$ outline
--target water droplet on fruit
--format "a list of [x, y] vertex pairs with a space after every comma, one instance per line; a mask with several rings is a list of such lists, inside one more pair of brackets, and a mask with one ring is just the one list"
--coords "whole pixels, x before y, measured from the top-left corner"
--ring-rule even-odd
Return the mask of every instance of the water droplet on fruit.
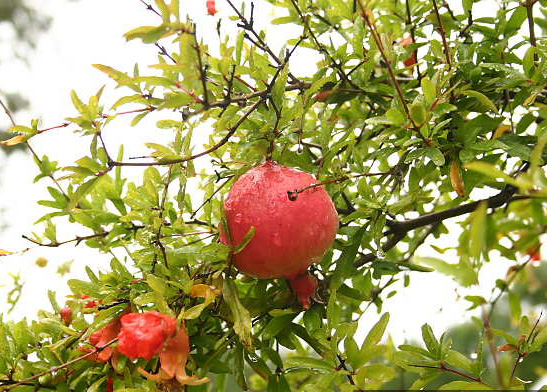
[[279, 237], [279, 233], [275, 232], [273, 235], [273, 241], [276, 246], [280, 246], [282, 245], [280, 235]]
[[241, 213], [237, 213], [234, 218], [234, 222], [238, 224], [241, 223], [242, 219], [242, 215]]
[[382, 250], [378, 250], [376, 253], [376, 257], [379, 259], [383, 259], [385, 258], [385, 254]]

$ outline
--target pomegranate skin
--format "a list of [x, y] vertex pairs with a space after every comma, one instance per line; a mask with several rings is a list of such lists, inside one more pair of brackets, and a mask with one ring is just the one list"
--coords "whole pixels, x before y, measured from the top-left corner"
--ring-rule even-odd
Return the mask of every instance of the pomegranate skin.
[[297, 194], [296, 200], [290, 201], [287, 192], [303, 188], [318, 182], [312, 175], [272, 162], [271, 160], [251, 169], [235, 182], [226, 199], [224, 205], [227, 223], [232, 239], [231, 245], [224, 230], [220, 229], [220, 241], [225, 245], [237, 246], [254, 225], [255, 231], [254, 236], [241, 252], [234, 255], [235, 266], [241, 271], [249, 275], [260, 278], [284, 277], [291, 279], [306, 273], [308, 266], [321, 260], [324, 253], [332, 246], [338, 227], [338, 217], [333, 202], [323, 187], [314, 187]]

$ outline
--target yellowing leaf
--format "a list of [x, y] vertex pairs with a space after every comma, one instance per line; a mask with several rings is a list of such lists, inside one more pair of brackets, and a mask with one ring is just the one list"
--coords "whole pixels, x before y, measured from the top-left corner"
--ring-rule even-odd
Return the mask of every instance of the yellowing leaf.
[[460, 169], [458, 162], [454, 159], [451, 163], [450, 168], [450, 178], [452, 187], [457, 193], [460, 197], [464, 197], [465, 195], [464, 184], [461, 176]]
[[22, 135], [17, 135], [7, 140], [1, 141], [0, 144], [6, 146], [12, 146], [26, 142], [26, 141], [28, 138], [28, 136]]
[[196, 297], [207, 298], [207, 296], [213, 294], [211, 295], [216, 296], [220, 294], [220, 290], [212, 286], [207, 285], [203, 284], [197, 284], [191, 287], [189, 294], [190, 296], [195, 298]]
[[505, 134], [506, 132], [510, 131], [511, 127], [508, 125], [504, 124], [502, 125], [501, 125], [496, 129], [492, 138], [495, 139], [499, 138]]

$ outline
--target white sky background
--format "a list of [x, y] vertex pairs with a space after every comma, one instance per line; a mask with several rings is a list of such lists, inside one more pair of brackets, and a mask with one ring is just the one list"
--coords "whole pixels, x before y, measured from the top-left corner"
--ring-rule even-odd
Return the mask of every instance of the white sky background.
[[[73, 88], [84, 102], [105, 83], [104, 102], [106, 109], [124, 92], [113, 89], [113, 83], [102, 73], [90, 66], [94, 63], [106, 64], [122, 71], [131, 72], [136, 61], [140, 64], [141, 74], [147, 73], [146, 65], [155, 62], [157, 51], [152, 45], [144, 45], [138, 40], [126, 42], [123, 33], [137, 26], [157, 24], [159, 18], [145, 9], [139, 0], [114, 1], [110, 0], [79, 1], [72, 4], [62, 0], [31, 0], [54, 17], [51, 29], [41, 37], [36, 50], [30, 57], [30, 69], [17, 62], [9, 65], [3, 64], [0, 73], [0, 86], [6, 91], [19, 91], [31, 101], [30, 111], [17, 114], [16, 122], [27, 126], [32, 118], [41, 118], [43, 128], [59, 125], [64, 118], [75, 113], [70, 98], [70, 92]], [[36, 248], [18, 256], [0, 258], [0, 284], [8, 285], [0, 288], [0, 313], [6, 312], [5, 297], [11, 282], [7, 274], [21, 272], [25, 284], [20, 302], [11, 314], [4, 314], [4, 319], [34, 318], [38, 309], [51, 310], [46, 294], [48, 289], [57, 290], [57, 300], [62, 305], [69, 291], [66, 285], [67, 276], [61, 278], [56, 272], [58, 265], [73, 259], [71, 276], [85, 279], [84, 266], [107, 270], [110, 257], [88, 249], [83, 244], [78, 247], [68, 245], [58, 248]], [[420, 326], [426, 322], [433, 326], [437, 335], [450, 325], [462, 322], [463, 311], [470, 303], [458, 298], [453, 281], [441, 274], [413, 272], [411, 276], [411, 284], [408, 289], [396, 284], [399, 294], [386, 301], [383, 311], [391, 312], [391, 320], [388, 329], [397, 344], [407, 338], [420, 336]], [[20, 236], [35, 231], [41, 234], [43, 227], [33, 227], [33, 222], [49, 210], [36, 204], [37, 200], [49, 198], [45, 186], [52, 186], [48, 178], [32, 185], [37, 169], [27, 153], [17, 152], [6, 158], [0, 150], [0, 207], [8, 207], [4, 216], [8, 228], [0, 233], [0, 249], [19, 250], [32, 245]], [[66, 129], [52, 131], [31, 140], [32, 145], [41, 157], [45, 153], [52, 159], [60, 161], [60, 166], [67, 165], [88, 153], [89, 138], [83, 139]], [[155, 140], [163, 131], [154, 129], [155, 119], [141, 122], [138, 128], [129, 128], [129, 118], [110, 124], [104, 133], [108, 146], [126, 141], [126, 157], [148, 154], [142, 142]], [[214, 51], [218, 16], [222, 16], [225, 34], [229, 25], [236, 25], [225, 17], [231, 14], [228, 5], [221, 0], [217, 0], [217, 8], [221, 12], [214, 18], [205, 15], [205, 0], [181, 1], [181, 7], [186, 8], [198, 26], [198, 35], [207, 32], [206, 41], [211, 42], [210, 49]], [[480, 277], [481, 287], [470, 288], [469, 294], [490, 297], [491, 288], [496, 278], [502, 277], [510, 264], [500, 261], [490, 263], [484, 267]], [[267, 30], [267, 42], [277, 50], [282, 44], [279, 38], [297, 37], [301, 29], [288, 30], [282, 26], [273, 26]], [[316, 67], [297, 54], [298, 61], [290, 65], [297, 75]], [[365, 332], [379, 317], [373, 305], [360, 321]], [[70, 239], [83, 234], [68, 231], [61, 224], [58, 228], [58, 240]], [[439, 241], [437, 245], [457, 244], [457, 236], [455, 232]], [[272, 15], [262, 11], [255, 16], [262, 27]], [[34, 263], [40, 255], [50, 260], [46, 268], [37, 268]], [[125, 174], [138, 178], [139, 168], [123, 168]], [[417, 254], [432, 255], [432, 250], [422, 247]], [[451, 259], [445, 255], [445, 261], [456, 262], [454, 252]], [[199, 165], [207, 165], [207, 157], [198, 161]], [[194, 150], [199, 151], [202, 145], [196, 145]], [[262, 2], [256, 9], [264, 10]], [[110, 148], [110, 152], [115, 154], [116, 148]]]

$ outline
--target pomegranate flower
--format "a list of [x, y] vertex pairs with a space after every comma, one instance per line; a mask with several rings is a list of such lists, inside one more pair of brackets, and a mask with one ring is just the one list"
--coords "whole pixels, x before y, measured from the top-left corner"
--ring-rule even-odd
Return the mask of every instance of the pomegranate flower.
[[68, 326], [71, 324], [72, 318], [72, 311], [70, 307], [65, 307], [61, 309], [60, 309], [59, 313], [61, 319], [66, 326]]
[[207, 0], [206, 3], [206, 4], [208, 15], [214, 16], [218, 11], [216, 10], [215, 1], [216, 0]]
[[169, 338], [166, 342], [163, 351], [159, 353], [160, 363], [160, 369], [158, 374], [150, 374], [140, 367], [138, 370], [142, 375], [157, 382], [161, 382], [174, 379], [182, 385], [200, 385], [210, 381], [207, 377], [198, 379], [196, 376], [188, 376], [185, 369], [190, 349], [189, 339], [184, 328], [184, 323], [177, 330], [177, 334]]
[[[105, 327], [91, 334], [88, 340], [90, 344], [96, 347], [100, 347], [104, 345], [117, 337], [121, 327], [120, 319], [121, 315], [113, 320]], [[102, 350], [90, 356], [89, 359], [100, 362], [106, 362], [115, 354], [116, 348], [111, 346], [107, 346]], [[80, 351], [85, 352], [92, 352], [89, 349], [79, 348]]]
[[153, 311], [142, 313], [131, 313], [124, 315], [121, 319], [121, 329], [118, 336], [118, 351], [130, 358], [142, 358], [147, 360], [151, 359], [161, 351], [166, 340], [174, 334], [176, 329], [176, 320], [169, 316]]

